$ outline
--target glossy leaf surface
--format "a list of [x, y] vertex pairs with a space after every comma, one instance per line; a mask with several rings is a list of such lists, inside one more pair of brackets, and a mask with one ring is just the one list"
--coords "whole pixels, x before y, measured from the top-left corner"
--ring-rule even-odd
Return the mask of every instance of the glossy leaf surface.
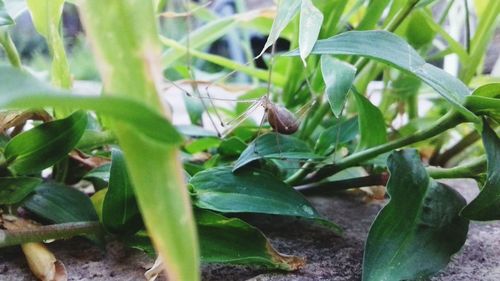
[[261, 159], [299, 159], [319, 159], [323, 157], [314, 154], [307, 144], [303, 141], [295, 137], [276, 133], [269, 133], [256, 138], [241, 154], [234, 166], [234, 171], [235, 171], [254, 161]]
[[466, 203], [462, 196], [452, 189], [431, 179], [428, 175], [420, 160], [418, 153], [414, 150], [394, 151], [388, 159], [388, 167], [391, 174], [387, 187], [391, 199], [389, 203], [381, 210], [370, 229], [366, 244], [363, 265], [363, 280], [410, 280], [426, 277], [439, 271], [447, 265], [451, 256], [459, 250], [466, 240], [469, 221], [459, 216], [460, 211]]
[[89, 197], [83, 193], [71, 187], [55, 183], [43, 183], [36, 188], [36, 193], [25, 201], [23, 204], [24, 207], [33, 212], [39, 216], [56, 223], [87, 221], [97, 221], [98, 219], [95, 209]]
[[110, 170], [109, 185], [103, 202], [102, 211], [102, 222], [105, 228], [110, 232], [120, 234], [135, 233], [141, 228], [142, 224], [141, 216], [135, 198], [132, 184], [130, 181], [126, 166], [124, 157], [122, 152], [117, 149], [112, 149], [112, 162]]
[[358, 145], [357, 150], [361, 150], [383, 144], [387, 142], [387, 136], [385, 122], [384, 118], [379, 108], [374, 105], [364, 96], [360, 94], [355, 92], [354, 95], [356, 102], [358, 114], [358, 121], [359, 125], [360, 139]]
[[301, 0], [279, 0], [278, 10], [266, 42], [260, 55], [262, 55], [270, 46], [274, 44], [277, 39], [279, 38], [281, 33], [290, 22], [296, 15], [299, 11], [301, 6]]
[[201, 256], [202, 262], [213, 263], [223, 263], [249, 265], [257, 265], [269, 268], [273, 268], [285, 270], [295, 270], [303, 266], [305, 261], [299, 257], [283, 255], [276, 251], [261, 231], [245, 222], [237, 218], [227, 218], [221, 215], [205, 210], [197, 210], [196, 215], [197, 227], [200, 239]]
[[304, 65], [306, 65], [306, 59], [309, 55], [314, 45], [318, 38], [320, 32], [324, 17], [320, 10], [316, 8], [311, 0], [302, 0], [300, 11], [299, 36], [299, 44], [300, 56], [303, 61]]
[[8, 168], [18, 174], [25, 174], [38, 172], [53, 165], [68, 154], [76, 145], [83, 134], [87, 124], [87, 114], [82, 111], [78, 111], [64, 119], [48, 122], [20, 134], [10, 140], [5, 149], [5, 157], [8, 163]]
[[228, 213], [238, 213], [242, 212], [272, 214], [278, 215], [295, 216], [310, 218], [320, 218], [320, 216], [307, 200], [302, 195], [286, 184], [267, 172], [258, 170], [237, 172], [233, 173], [230, 167], [219, 167], [200, 172], [193, 176], [189, 183], [193, 190], [193, 198], [195, 205], [201, 208]]
[[[356, 55], [370, 58], [387, 63], [412, 74], [417, 76], [431, 87], [452, 104], [455, 109], [471, 120], [478, 121], [476, 116], [464, 107], [465, 98], [470, 95], [470, 91], [461, 81], [442, 70], [425, 62], [423, 58], [407, 43], [404, 40], [393, 34], [385, 31], [350, 31], [330, 38], [318, 41], [312, 51], [312, 54], [328, 55]], [[299, 55], [299, 51], [295, 50], [289, 55]]]
[[461, 214], [465, 217], [472, 220], [486, 221], [489, 220], [500, 220], [500, 140], [495, 131], [490, 128], [488, 124], [484, 121], [483, 126], [483, 130], [482, 137], [487, 156], [488, 168], [487, 179], [479, 195], [465, 207]]
[[356, 70], [353, 66], [341, 61], [327, 55], [323, 55], [321, 58], [321, 70], [326, 87], [326, 92], [332, 111], [337, 118], [340, 117], [342, 111], [345, 105], [346, 99], [355, 78]]
[[351, 141], [355, 139], [359, 132], [358, 117], [354, 117], [347, 120], [338, 123], [331, 127], [324, 130], [320, 135], [316, 143], [315, 148], [315, 152], [321, 155], [330, 154], [337, 149], [336, 145], [342, 145]]
[[37, 185], [41, 183], [42, 180], [38, 178], [24, 177], [18, 177], [14, 178], [9, 177], [0, 178], [0, 205], [9, 205], [16, 204], [23, 200], [27, 196], [34, 191]]

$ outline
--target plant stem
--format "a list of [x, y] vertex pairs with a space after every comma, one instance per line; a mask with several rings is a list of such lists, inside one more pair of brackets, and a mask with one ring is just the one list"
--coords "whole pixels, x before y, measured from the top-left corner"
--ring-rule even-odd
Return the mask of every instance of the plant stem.
[[338, 191], [356, 188], [371, 186], [380, 185], [386, 185], [389, 177], [387, 172], [386, 173], [378, 174], [355, 178], [351, 178], [343, 180], [321, 182], [317, 183], [313, 183], [295, 187], [295, 189], [306, 195], [328, 193], [334, 191]]
[[430, 167], [426, 168], [430, 176], [435, 179], [452, 178], [477, 178], [479, 174], [485, 172], [487, 167], [487, 161], [486, 154], [480, 157], [469, 163], [464, 165], [451, 168]]
[[[379, 155], [411, 144], [416, 143], [435, 136], [461, 123], [463, 119], [460, 114], [454, 111], [450, 111], [433, 125], [426, 129], [409, 136], [399, 139], [391, 141], [382, 145], [376, 146], [354, 154], [350, 155], [336, 163], [325, 166], [316, 172], [308, 181], [308, 182], [321, 180], [349, 167], [356, 165], [373, 158]], [[292, 183], [296, 183], [299, 178], [295, 178]]]
[[10, 35], [7, 31], [0, 31], [0, 44], [4, 49], [7, 57], [12, 66], [21, 69], [22, 65], [20, 57], [18, 52], [14, 44]]
[[[389, 174], [385, 172], [383, 173], [360, 177], [334, 181], [329, 181], [307, 184], [295, 187], [295, 189], [305, 194], [320, 194], [356, 188], [379, 185], [386, 185], [389, 179]], [[477, 178], [478, 174], [483, 173], [487, 167], [487, 160], [486, 156], [482, 156], [467, 164], [451, 168], [442, 168], [430, 166], [426, 168], [428, 175], [435, 179], [458, 178]]]
[[4, 247], [32, 242], [40, 242], [45, 240], [58, 239], [64, 239], [79, 235], [94, 234], [98, 234], [101, 230], [100, 223], [92, 221], [90, 222], [76, 222], [42, 226], [20, 230], [0, 230], [0, 248]]
[[438, 156], [435, 162], [436, 165], [441, 166], [445, 166], [448, 161], [471, 145], [473, 144], [481, 138], [480, 134], [476, 131], [473, 131], [467, 135], [461, 140], [453, 146]]

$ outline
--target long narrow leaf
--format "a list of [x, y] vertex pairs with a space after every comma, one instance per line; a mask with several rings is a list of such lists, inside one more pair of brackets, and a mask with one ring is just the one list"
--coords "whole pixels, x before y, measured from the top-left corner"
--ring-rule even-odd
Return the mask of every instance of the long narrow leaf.
[[[452, 104], [454, 109], [460, 112], [468, 119], [479, 123], [480, 119], [463, 106], [465, 99], [470, 93], [469, 89], [459, 80], [442, 70], [425, 62], [411, 46], [399, 37], [391, 33], [383, 31], [351, 31], [323, 40], [318, 41], [313, 49], [312, 54], [349, 55], [357, 55], [367, 57], [387, 63], [416, 76], [433, 88], [442, 96]], [[299, 56], [298, 50], [294, 50], [289, 55]]]

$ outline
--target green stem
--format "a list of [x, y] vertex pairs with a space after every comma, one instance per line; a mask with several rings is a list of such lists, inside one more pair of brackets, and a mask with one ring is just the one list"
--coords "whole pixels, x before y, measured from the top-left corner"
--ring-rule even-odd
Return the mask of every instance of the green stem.
[[[334, 181], [329, 181], [307, 184], [295, 187], [296, 190], [308, 195], [315, 194], [315, 195], [328, 193], [334, 191], [338, 191], [356, 188], [379, 185], [386, 185], [389, 178], [388, 173], [384, 172], [385, 173], [371, 175], [360, 177]], [[487, 159], [485, 155], [467, 164], [451, 168], [427, 167], [426, 170], [430, 177], [437, 179], [466, 178], [477, 178], [478, 174], [485, 173], [487, 166]]]
[[487, 168], [487, 160], [486, 155], [484, 155], [467, 164], [451, 168], [429, 167], [428, 166], [427, 171], [431, 177], [435, 179], [454, 178], [477, 178], [480, 173], [484, 173]]
[[0, 44], [4, 49], [7, 57], [12, 66], [21, 69], [22, 65], [20, 57], [18, 52], [14, 44], [10, 35], [7, 31], [0, 31]]
[[[371, 159], [381, 154], [389, 152], [393, 150], [431, 138], [461, 123], [463, 119], [460, 114], [453, 111], [451, 111], [444, 116], [433, 125], [426, 129], [409, 136], [399, 139], [391, 141], [382, 145], [376, 146], [354, 154], [350, 155], [336, 163], [325, 166], [316, 172], [308, 181], [318, 181], [334, 174], [340, 171]], [[295, 179], [292, 183], [296, 183]]]
[[473, 144], [481, 138], [480, 134], [476, 131], [473, 131], [461, 139], [460, 141], [450, 148], [438, 156], [435, 162], [438, 166], [445, 166], [448, 162], [450, 160], [455, 156], [466, 149], [468, 147]]
[[55, 239], [64, 239], [79, 235], [96, 234], [100, 233], [101, 229], [99, 222], [77, 222], [40, 226], [38, 227], [20, 230], [0, 230], [0, 248], [4, 247], [32, 242], [38, 242]]

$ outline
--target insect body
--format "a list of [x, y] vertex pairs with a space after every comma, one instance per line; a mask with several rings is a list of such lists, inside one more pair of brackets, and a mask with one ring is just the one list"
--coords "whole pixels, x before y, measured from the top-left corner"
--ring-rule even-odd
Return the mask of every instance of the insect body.
[[273, 103], [265, 96], [262, 103], [266, 111], [267, 115], [267, 119], [271, 127], [277, 132], [283, 134], [289, 135], [295, 133], [299, 127], [299, 123], [296, 117], [288, 110], [284, 107]]

